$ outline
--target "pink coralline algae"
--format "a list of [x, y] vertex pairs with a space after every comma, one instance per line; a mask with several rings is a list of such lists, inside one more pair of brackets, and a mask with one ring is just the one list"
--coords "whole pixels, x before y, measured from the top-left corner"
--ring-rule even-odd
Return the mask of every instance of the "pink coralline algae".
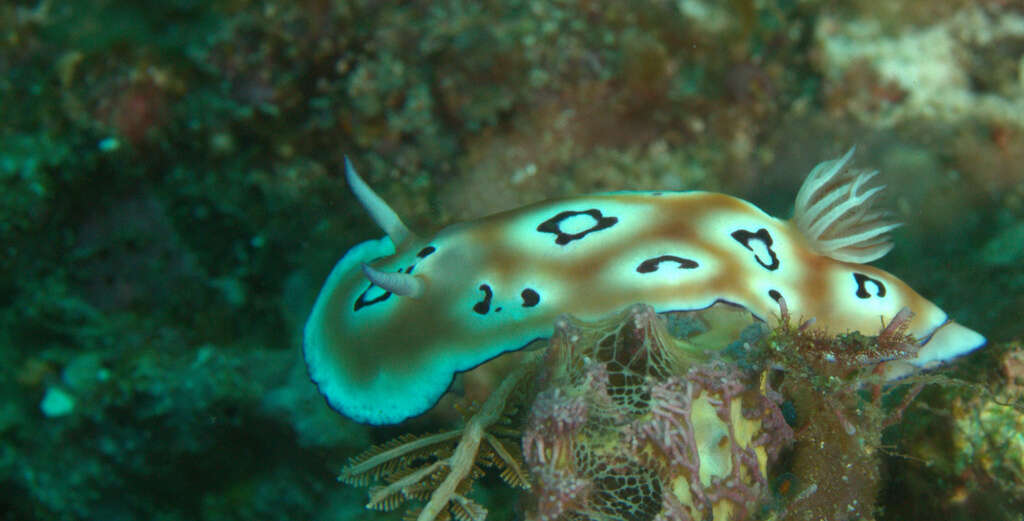
[[702, 361], [702, 354], [684, 341], [671, 337], [651, 308], [640, 305], [628, 309], [620, 318], [587, 325], [566, 319], [559, 323], [537, 381], [541, 387], [532, 404], [523, 437], [523, 456], [533, 480], [532, 495], [535, 499], [527, 518], [542, 521], [625, 519], [649, 520], [746, 519], [767, 489], [766, 469], [769, 461], [792, 439], [792, 431], [783, 419], [776, 397], [759, 373], [742, 371], [737, 365], [721, 360]]
[[471, 488], [487, 468], [495, 468], [509, 485], [521, 489], [518, 507], [526, 521], [699, 521], [873, 519], [880, 487], [883, 428], [895, 423], [925, 383], [944, 381], [938, 377], [910, 376], [895, 385], [883, 379], [887, 366], [915, 356], [918, 343], [905, 332], [910, 312], [900, 312], [873, 337], [854, 332], [833, 336], [807, 321], [794, 326], [784, 299], [780, 299], [780, 322], [773, 327], [755, 322], [748, 311], [722, 303], [700, 311], [658, 314], [642, 303], [590, 323], [563, 314], [556, 322], [549, 346], [526, 355], [481, 405], [467, 409], [466, 424], [453, 430], [398, 438], [352, 459], [339, 478], [356, 486], [371, 486], [368, 508], [386, 511], [408, 505], [407, 518], [419, 521], [485, 521], [488, 509], [475, 501]]

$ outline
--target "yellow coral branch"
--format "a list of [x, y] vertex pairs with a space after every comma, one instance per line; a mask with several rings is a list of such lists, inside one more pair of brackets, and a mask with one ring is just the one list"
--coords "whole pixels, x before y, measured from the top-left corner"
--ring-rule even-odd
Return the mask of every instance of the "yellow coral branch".
[[475, 462], [480, 443], [486, 433], [486, 429], [500, 419], [508, 398], [526, 372], [527, 364], [519, 366], [503, 380], [499, 387], [492, 392], [479, 411], [469, 421], [463, 430], [461, 438], [454, 453], [445, 461], [450, 471], [443, 482], [435, 489], [426, 505], [417, 517], [415, 521], [434, 521], [443, 508], [455, 497], [458, 485], [468, 476]]
[[370, 494], [369, 502], [365, 507], [374, 509], [374, 505], [380, 504], [390, 496], [402, 492], [402, 489], [416, 484], [433, 473], [440, 467], [445, 465], [445, 461], [437, 461], [406, 476], [386, 486], [378, 488]]
[[495, 452], [504, 462], [506, 466], [513, 474], [516, 478], [517, 484], [523, 488], [528, 490], [530, 487], [528, 477], [526, 473], [520, 466], [515, 459], [506, 449], [502, 443], [489, 433], [485, 433], [486, 439]]
[[457, 429], [452, 431], [444, 432], [417, 439], [377, 454], [355, 465], [345, 468], [339, 476], [339, 480], [344, 481], [369, 471], [378, 466], [428, 446], [450, 440], [459, 436], [462, 430]]

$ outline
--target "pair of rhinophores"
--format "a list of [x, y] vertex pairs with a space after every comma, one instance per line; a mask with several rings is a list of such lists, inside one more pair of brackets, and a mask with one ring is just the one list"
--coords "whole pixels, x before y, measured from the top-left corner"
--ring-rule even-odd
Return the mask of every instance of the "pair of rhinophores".
[[853, 148], [842, 157], [820, 163], [810, 173], [798, 193], [792, 220], [775, 219], [750, 203], [724, 194], [705, 192], [615, 192], [544, 202], [445, 228], [426, 239], [410, 232], [391, 208], [369, 188], [346, 159], [346, 176], [353, 193], [388, 236], [356, 245], [334, 267], [318, 297], [305, 328], [304, 352], [311, 377], [332, 407], [359, 422], [393, 424], [429, 410], [450, 385], [454, 375], [548, 335], [557, 316], [566, 312], [588, 321], [641, 301], [659, 312], [704, 309], [720, 301], [738, 304], [765, 322], [778, 315], [781, 298], [795, 316], [814, 317], [817, 325], [835, 333], [848, 331], [875, 332], [905, 307], [914, 313], [908, 332], [923, 341], [916, 359], [886, 366], [891, 377], [934, 366], [982, 346], [985, 338], [948, 318], [946, 314], [893, 275], [864, 264], [884, 256], [892, 247], [887, 233], [897, 226], [871, 205], [882, 188], [865, 186], [877, 173], [847, 169]]

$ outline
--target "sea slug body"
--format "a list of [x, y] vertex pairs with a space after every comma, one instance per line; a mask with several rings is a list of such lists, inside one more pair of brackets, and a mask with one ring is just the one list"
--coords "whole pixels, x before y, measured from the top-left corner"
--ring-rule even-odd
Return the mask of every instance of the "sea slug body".
[[867, 265], [892, 249], [887, 233], [897, 226], [871, 207], [881, 188], [864, 186], [876, 173], [848, 169], [853, 151], [815, 166], [797, 195], [794, 218], [781, 221], [742, 199], [714, 192], [613, 192], [544, 202], [448, 227], [427, 238], [412, 233], [390, 207], [369, 188], [346, 159], [347, 178], [354, 194], [388, 236], [356, 245], [337, 263], [321, 290], [305, 328], [304, 352], [311, 377], [332, 407], [355, 420], [375, 424], [393, 424], [429, 410], [450, 385], [454, 375], [550, 334], [552, 322], [563, 312], [591, 321], [637, 302], [649, 303], [657, 312], [704, 309], [720, 301], [740, 305], [762, 321], [776, 320], [781, 298], [795, 316], [812, 317], [829, 332], [875, 331], [907, 307], [913, 314], [907, 331], [923, 342], [916, 358], [885, 368], [891, 378], [934, 366], [982, 346], [986, 339], [958, 323], [895, 276]]

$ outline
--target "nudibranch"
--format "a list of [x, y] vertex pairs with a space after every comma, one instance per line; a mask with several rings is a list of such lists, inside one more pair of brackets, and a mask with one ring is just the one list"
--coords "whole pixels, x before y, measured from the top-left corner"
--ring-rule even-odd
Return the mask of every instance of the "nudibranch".
[[353, 193], [387, 236], [353, 246], [335, 266], [319, 294], [305, 328], [304, 352], [310, 375], [332, 407], [360, 423], [393, 424], [431, 409], [458, 374], [549, 334], [556, 317], [565, 312], [590, 321], [638, 302], [648, 303], [658, 312], [703, 309], [721, 301], [741, 306], [757, 318], [769, 322], [778, 316], [782, 298], [794, 316], [813, 317], [817, 326], [836, 333], [855, 331], [875, 333], [905, 307], [914, 313], [907, 330], [922, 342], [916, 358], [888, 370], [894, 376], [933, 366], [980, 347], [986, 340], [979, 334], [949, 319], [948, 315], [895, 276], [865, 264], [879, 258], [893, 248], [887, 233], [896, 226], [872, 206], [882, 187], [866, 186], [876, 173], [848, 168], [853, 148], [842, 157], [820, 163], [810, 173], [798, 193], [792, 220], [776, 219], [745, 200], [713, 192], [621, 191], [545, 202], [451, 226], [426, 239], [409, 231], [398, 216], [359, 176], [346, 158], [346, 177]]

